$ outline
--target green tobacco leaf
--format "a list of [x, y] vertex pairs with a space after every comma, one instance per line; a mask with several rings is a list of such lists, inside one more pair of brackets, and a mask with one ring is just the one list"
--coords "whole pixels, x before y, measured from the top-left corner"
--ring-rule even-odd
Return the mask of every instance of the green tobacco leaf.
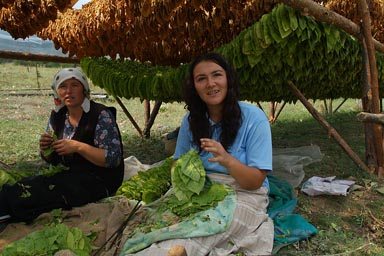
[[[45, 156], [48, 156], [54, 152], [54, 150], [51, 145], [50, 147], [44, 150], [43, 152]], [[49, 132], [50, 134], [53, 138], [53, 142], [56, 141], [57, 141], [57, 138], [58, 140], [56, 133], [55, 135], [54, 131], [50, 130]]]
[[[55, 226], [47, 226], [40, 230], [33, 232], [11, 244], [7, 245], [2, 252], [1, 256], [14, 256], [21, 255], [25, 256], [46, 255], [54, 255], [54, 253], [60, 250], [69, 249], [76, 251], [76, 255], [90, 255], [92, 248], [89, 238], [84, 235], [80, 229], [76, 228], [70, 228], [62, 223]], [[84, 240], [81, 244], [82, 250], [79, 246], [78, 240]], [[72, 235], [74, 233], [79, 233], [80, 231], [81, 237]]]
[[166, 193], [169, 189], [171, 185], [171, 167], [173, 163], [173, 157], [168, 157], [164, 162], [156, 166], [144, 171], [140, 171], [135, 175], [133, 175], [130, 179], [123, 181], [122, 185], [117, 189], [116, 195], [123, 195], [130, 199], [138, 200], [142, 200], [146, 203], [150, 203], [159, 198]]
[[273, 11], [272, 13], [275, 17], [275, 21], [277, 25], [278, 30], [280, 34], [281, 38], [285, 38], [289, 36], [292, 32], [292, 31], [289, 26], [289, 29], [285, 29], [285, 24], [283, 28], [283, 20], [286, 17], [283, 17], [284, 15], [283, 11], [284, 13], [286, 7], [284, 5], [280, 5], [277, 7], [275, 12]]
[[[227, 59], [231, 61], [238, 74], [242, 84], [240, 94], [243, 100], [256, 101], [291, 101], [293, 96], [285, 90], [278, 93], [274, 87], [283, 81], [294, 80], [297, 87], [309, 99], [318, 99], [348, 97], [361, 98], [361, 74], [362, 70], [361, 55], [361, 48], [359, 42], [351, 36], [319, 21], [310, 16], [303, 16], [284, 4], [280, 4], [275, 6], [271, 13], [265, 14], [255, 23], [242, 31], [230, 42], [218, 46], [214, 51], [224, 55]], [[86, 59], [86, 58], [80, 62], [94, 84], [103, 88], [110, 94], [116, 93], [114, 87], [106, 83], [106, 74], [117, 70], [126, 76], [130, 76], [129, 82], [128, 97], [124, 89], [125, 97], [153, 100], [159, 100], [166, 102], [182, 101], [181, 92], [182, 81], [187, 71], [188, 63], [175, 67], [154, 66], [136, 61], [115, 61], [105, 58]], [[384, 58], [382, 54], [377, 54], [377, 60], [379, 84], [383, 83], [384, 78], [383, 65]], [[268, 61], [267, 57], [280, 60], [284, 71], [265, 75], [264, 70], [280, 70]], [[157, 71], [169, 74], [158, 78], [159, 82], [151, 83]], [[299, 60], [298, 53], [302, 51], [308, 52], [304, 55], [312, 59]], [[145, 74], [148, 78], [143, 89], [141, 80]], [[308, 86], [309, 81], [318, 88]], [[265, 65], [272, 65], [267, 68], [261, 68]], [[273, 85], [266, 89], [266, 85]], [[282, 40], [278, 39], [277, 32]], [[161, 92], [158, 91], [157, 87], [161, 88]], [[380, 87], [382, 92], [384, 87]]]
[[384, 187], [378, 187], [380, 188], [376, 188], [376, 191], [383, 195], [384, 195]]
[[296, 11], [292, 8], [288, 8], [289, 19], [290, 23], [290, 27], [294, 32], [298, 27], [298, 20], [296, 15]]
[[174, 189], [176, 197], [180, 200], [185, 200], [190, 198], [194, 194], [199, 194], [203, 188], [205, 183], [205, 170], [201, 160], [196, 150], [192, 149], [186, 153], [179, 158], [176, 162], [173, 168], [172, 173], [172, 185]]
[[242, 53], [246, 55], [253, 53], [254, 49], [253, 44], [252, 31], [248, 31], [250, 32], [244, 34], [244, 38], [242, 48]]

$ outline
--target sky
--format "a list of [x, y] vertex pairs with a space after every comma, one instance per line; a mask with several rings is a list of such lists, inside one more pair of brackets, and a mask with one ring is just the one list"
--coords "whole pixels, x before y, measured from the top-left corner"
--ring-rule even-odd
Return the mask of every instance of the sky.
[[[43, 41], [43, 40], [39, 38], [34, 35], [26, 38], [27, 39], [20, 39], [14, 40], [8, 32], [0, 30], [0, 49], [3, 50], [14, 51], [31, 52], [38, 53], [57, 54], [62, 55], [61, 51], [56, 51], [52, 43], [48, 40]], [[87, 3], [92, 0], [80, 0], [72, 7], [75, 9], [81, 9], [82, 5]]]
[[87, 3], [91, 1], [92, 0], [78, 0], [78, 2], [72, 7], [75, 9], [81, 9], [82, 5]]
[[[39, 38], [34, 35], [26, 38], [27, 39], [20, 39], [14, 40], [8, 32], [0, 30], [0, 50], [15, 51], [28, 52], [37, 53], [41, 53], [57, 55], [62, 55], [61, 51], [58, 51], [54, 48], [53, 43], [48, 40], [43, 41], [43, 40]], [[81, 9], [82, 5], [87, 3], [92, 0], [80, 0], [72, 7], [75, 9]]]

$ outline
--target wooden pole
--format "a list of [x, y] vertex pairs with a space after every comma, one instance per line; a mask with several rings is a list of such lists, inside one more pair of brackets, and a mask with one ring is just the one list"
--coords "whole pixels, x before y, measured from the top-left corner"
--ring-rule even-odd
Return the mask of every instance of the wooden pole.
[[290, 88], [293, 92], [307, 109], [316, 120], [319, 121], [328, 132], [329, 135], [333, 137], [342, 148], [350, 157], [356, 164], [358, 167], [368, 172], [370, 172], [369, 168], [367, 166], [359, 157], [350, 147], [348, 144], [332, 126], [325, 120], [317, 110], [313, 107], [299, 90], [294, 84], [292, 81], [288, 81], [288, 84]]
[[259, 108], [264, 111], [262, 106], [258, 100], [256, 103]]
[[[359, 0], [359, 8], [362, 21], [362, 26], [363, 39], [365, 43], [366, 48], [368, 57], [368, 62], [365, 66], [370, 69], [366, 72], [370, 74], [370, 81], [368, 81], [370, 87], [371, 97], [368, 97], [368, 105], [370, 112], [378, 114], [380, 111], [380, 99], [379, 95], [378, 74], [376, 60], [376, 53], [370, 27], [371, 25], [369, 8], [367, 4], [366, 0]], [[373, 128], [374, 140], [372, 142], [375, 147], [376, 158], [377, 162], [376, 171], [378, 177], [382, 178], [384, 174], [383, 163], [383, 141], [382, 126], [378, 124], [373, 124], [375, 125], [369, 126]]]
[[151, 110], [150, 101], [146, 99], [145, 98], [143, 102], [144, 106], [144, 127], [146, 127], [149, 119], [150, 117]]
[[161, 106], [162, 105], [162, 101], [155, 101], [155, 103], [150, 114], [144, 129], [143, 134], [145, 138], [150, 138], [150, 129], [151, 129], [158, 114]]
[[279, 109], [276, 114], [274, 121], [276, 121], [284, 108], [286, 104], [285, 100], [283, 103], [279, 108]]
[[[317, 20], [322, 21], [335, 26], [360, 40], [363, 40], [360, 27], [356, 24], [350, 20], [339, 14], [317, 3], [312, 0], [278, 0], [278, 2], [281, 2], [289, 6], [293, 7], [293, 8], [302, 12], [302, 15], [308, 15], [312, 16]], [[384, 53], [384, 44], [383, 44], [376, 40], [371, 37], [375, 48], [378, 51]]]
[[[370, 103], [372, 98], [371, 81], [371, 77], [369, 63], [368, 52], [365, 39], [361, 41], [362, 55], [362, 99], [361, 97], [362, 103], [363, 111], [370, 112], [371, 108]], [[377, 158], [375, 146], [374, 127], [373, 129], [374, 124], [369, 122], [363, 122], [365, 135], [365, 160], [367, 164], [372, 170], [373, 174], [377, 166]]]
[[80, 64], [80, 59], [76, 58], [71, 58], [62, 56], [48, 55], [37, 54], [21, 52], [7, 51], [1, 51], [0, 49], [0, 58], [9, 59], [13, 59], [29, 61], [41, 61], [45, 62], [66, 63]]
[[275, 116], [276, 106], [275, 102], [271, 101], [270, 104], [270, 109], [269, 122], [271, 122], [271, 123], [275, 122]]
[[325, 109], [325, 113], [329, 113], [327, 101], [328, 100], [324, 99], [323, 102]]
[[333, 110], [333, 113], [336, 113], [341, 106], [347, 101], [347, 98], [344, 98], [342, 102], [334, 109], [336, 110]]
[[139, 133], [141, 137], [142, 135], [143, 137], [143, 133], [142, 131], [136, 122], [127, 109], [120, 99], [119, 97], [115, 96], [115, 98], [117, 102], [123, 110], [123, 111], [129, 119]]
[[375, 123], [379, 124], [384, 125], [384, 115], [383, 113], [377, 114], [365, 112], [360, 112], [357, 116], [357, 118], [359, 121], [371, 123]]

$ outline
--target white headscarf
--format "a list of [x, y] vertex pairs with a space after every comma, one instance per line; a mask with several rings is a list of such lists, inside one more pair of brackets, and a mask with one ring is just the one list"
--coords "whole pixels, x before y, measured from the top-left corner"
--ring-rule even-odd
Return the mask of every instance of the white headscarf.
[[57, 93], [57, 90], [60, 84], [69, 79], [75, 79], [79, 81], [83, 86], [84, 87], [85, 97], [83, 102], [82, 105], [84, 112], [89, 112], [90, 106], [90, 90], [87, 78], [79, 69], [75, 68], [65, 68], [56, 73], [53, 79], [51, 87], [52, 87], [54, 94], [54, 98], [55, 106], [54, 111], [57, 112], [61, 109], [64, 105], [60, 100]]

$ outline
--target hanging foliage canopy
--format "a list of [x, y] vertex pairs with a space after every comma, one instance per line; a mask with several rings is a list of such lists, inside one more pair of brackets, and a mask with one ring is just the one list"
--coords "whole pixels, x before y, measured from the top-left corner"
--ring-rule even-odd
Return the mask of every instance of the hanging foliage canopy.
[[[182, 63], [187, 63], [200, 53], [216, 49], [222, 45], [230, 42], [244, 30], [260, 19], [263, 15], [270, 12], [281, 1], [275, 0], [138, 0], [92, 0], [80, 10], [70, 8], [77, 0], [0, 0], [0, 28], [9, 32], [15, 39], [28, 37], [35, 34], [44, 39], [49, 39], [54, 42], [56, 49], [62, 49], [63, 53], [79, 58], [88, 57], [101, 57], [108, 56], [113, 59], [129, 57], [131, 60], [148, 61], [154, 65], [172, 66], [176, 67]], [[360, 17], [357, 6], [358, 0], [314, 0], [327, 8], [336, 12], [360, 25]], [[384, 0], [370, 0], [370, 14], [372, 21], [372, 34], [376, 40], [384, 42]]]
[[[238, 1], [220, 0], [140, 0], [94, 0], [83, 6], [80, 11], [70, 8], [77, 0], [1, 0], [0, 5], [0, 28], [6, 30], [15, 38], [23, 38], [35, 34], [44, 39], [51, 39], [57, 48], [72, 56], [83, 59], [81, 65], [94, 84], [106, 89], [110, 94], [121, 97], [160, 100], [166, 102], [179, 101], [181, 80], [186, 73], [186, 67], [192, 58], [201, 53], [214, 50], [221, 53], [234, 62], [242, 84], [242, 98], [254, 101], [290, 101], [295, 99], [284, 87], [284, 81], [292, 80], [307, 98], [318, 99], [343, 97], [348, 98], [360, 98], [361, 92], [360, 86], [362, 69], [360, 44], [343, 31], [322, 23], [280, 4], [278, 0], [242, 0]], [[357, 7], [358, 0], [315, 0], [321, 5], [346, 17], [359, 24], [361, 19]], [[371, 0], [370, 5], [371, 27], [373, 36], [376, 40], [384, 41], [384, 0]], [[377, 54], [380, 85], [383, 80], [382, 54]]]
[[[307, 98], [316, 99], [343, 98], [361, 98], [362, 71], [361, 50], [359, 42], [349, 35], [330, 25], [315, 20], [308, 16], [303, 16], [297, 11], [283, 4], [279, 4], [271, 12], [262, 16], [260, 20], [244, 30], [230, 42], [215, 49], [233, 62], [241, 83], [241, 95], [243, 99], [254, 101], [293, 101], [297, 99], [285, 86], [285, 81], [292, 80]], [[129, 60], [117, 61], [105, 58], [84, 58], [81, 62], [81, 67], [90, 78], [94, 84], [103, 88], [109, 93], [115, 96], [127, 98], [137, 98], [169, 102], [181, 100], [180, 89], [182, 81], [187, 71], [188, 64], [182, 65], [175, 68], [168, 66], [152, 65]], [[379, 72], [379, 83], [384, 83], [384, 55], [378, 53], [377, 57]]]

